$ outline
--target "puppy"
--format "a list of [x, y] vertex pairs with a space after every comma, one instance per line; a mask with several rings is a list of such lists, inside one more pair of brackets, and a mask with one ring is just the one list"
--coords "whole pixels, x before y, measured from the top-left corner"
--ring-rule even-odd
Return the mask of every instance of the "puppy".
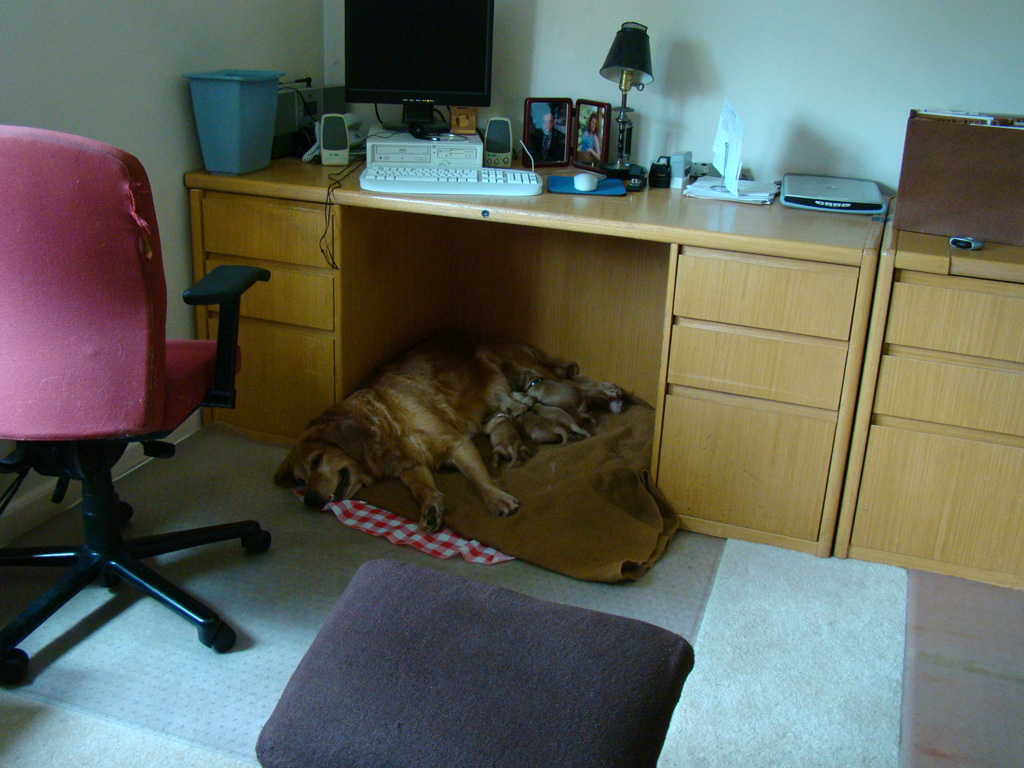
[[559, 408], [569, 413], [581, 424], [595, 421], [587, 408], [587, 404], [579, 388], [571, 380], [556, 380], [543, 376], [540, 371], [528, 368], [521, 371], [516, 382], [518, 389], [538, 403]]
[[519, 416], [519, 420], [530, 439], [537, 443], [565, 443], [570, 439], [570, 435], [582, 437], [590, 437], [590, 433], [579, 426], [571, 415], [561, 408], [554, 406], [549, 406], [538, 403], [529, 410]]
[[612, 413], [621, 413], [624, 408], [625, 394], [621, 388], [610, 382], [597, 382], [583, 375], [578, 374], [571, 377], [571, 381], [577, 386], [589, 409], [606, 410]]
[[523, 403], [512, 396], [512, 385], [523, 368], [544, 369], [556, 376], [578, 374], [578, 366], [550, 358], [526, 344], [504, 341], [479, 342], [464, 336], [447, 335], [420, 344], [396, 362], [381, 369], [367, 385], [312, 420], [275, 473], [274, 480], [279, 486], [301, 489], [305, 505], [319, 510], [329, 501], [352, 498], [361, 488], [386, 478], [397, 478], [408, 488], [420, 506], [419, 528], [432, 533], [443, 525], [444, 500], [435, 485], [432, 471], [447, 464], [461, 471], [494, 516], [512, 515], [520, 502], [492, 481], [472, 438], [481, 432], [483, 417], [493, 412], [523, 410]]
[[530, 449], [523, 443], [518, 429], [511, 415], [503, 412], [496, 412], [487, 422], [484, 427], [484, 432], [489, 436], [493, 454], [492, 462], [496, 467], [502, 459], [506, 459], [511, 467], [518, 466], [531, 455]]

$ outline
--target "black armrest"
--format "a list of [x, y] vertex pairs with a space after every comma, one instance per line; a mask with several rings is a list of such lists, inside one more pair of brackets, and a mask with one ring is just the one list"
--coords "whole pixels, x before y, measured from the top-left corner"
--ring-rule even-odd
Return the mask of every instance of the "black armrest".
[[183, 300], [190, 305], [218, 305], [217, 351], [214, 387], [207, 394], [203, 406], [234, 408], [236, 395], [234, 385], [237, 360], [237, 343], [241, 295], [258, 281], [269, 281], [271, 272], [263, 268], [235, 265], [219, 265], [183, 293]]
[[183, 293], [183, 299], [186, 304], [197, 305], [223, 304], [238, 298], [258, 281], [269, 281], [270, 271], [262, 268], [236, 265], [219, 265]]

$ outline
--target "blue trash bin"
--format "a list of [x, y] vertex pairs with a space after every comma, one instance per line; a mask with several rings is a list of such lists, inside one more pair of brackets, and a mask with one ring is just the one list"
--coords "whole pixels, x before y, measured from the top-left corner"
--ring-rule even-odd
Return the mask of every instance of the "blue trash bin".
[[196, 125], [205, 167], [211, 173], [238, 175], [262, 169], [269, 165], [276, 117], [278, 82], [283, 73], [274, 71], [228, 69], [213, 72], [184, 75], [189, 81]]

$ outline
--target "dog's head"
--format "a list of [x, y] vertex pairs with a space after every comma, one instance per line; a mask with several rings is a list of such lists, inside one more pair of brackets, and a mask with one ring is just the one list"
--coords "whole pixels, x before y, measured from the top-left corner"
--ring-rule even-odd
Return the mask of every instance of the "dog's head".
[[351, 498], [361, 488], [377, 480], [366, 464], [365, 444], [369, 434], [355, 419], [344, 418], [338, 421], [311, 425], [303, 434], [274, 474], [274, 481], [277, 485], [302, 491], [304, 505], [319, 510], [328, 502]]

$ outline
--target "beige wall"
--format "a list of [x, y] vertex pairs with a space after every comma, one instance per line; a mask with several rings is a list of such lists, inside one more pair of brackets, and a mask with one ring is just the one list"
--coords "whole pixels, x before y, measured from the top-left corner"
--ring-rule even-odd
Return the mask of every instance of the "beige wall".
[[194, 0], [170, 2], [159, 0], [57, 0], [4, 0], [0, 5], [0, 122], [72, 132], [116, 145], [136, 155], [146, 168], [154, 191], [168, 283], [168, 336], [187, 337], [193, 335], [194, 319], [175, 298], [189, 283], [191, 272], [187, 200], [182, 180], [184, 172], [202, 165], [185, 74], [228, 68], [273, 69], [292, 77], [310, 75], [319, 82], [322, 75], [323, 0]]
[[[631, 92], [628, 103], [637, 110], [634, 161], [647, 165], [660, 154], [692, 149], [695, 159], [709, 160], [723, 98], [729, 98], [744, 124], [743, 164], [759, 179], [776, 179], [786, 172], [818, 173], [871, 178], [893, 188], [897, 183], [908, 110], [921, 107], [1024, 112], [1024, 57], [1020, 56], [1024, 6], [1019, 0], [862, 0], [850, 3], [809, 0], [634, 0], [626, 4], [615, 0], [496, 0], [496, 42], [493, 114], [509, 117], [521, 129], [524, 97], [569, 97], [618, 103], [618, 89], [598, 74], [616, 30], [626, 20], [649, 25], [655, 80], [643, 93]], [[326, 0], [326, 78], [343, 83], [340, 13], [344, 0]]]

